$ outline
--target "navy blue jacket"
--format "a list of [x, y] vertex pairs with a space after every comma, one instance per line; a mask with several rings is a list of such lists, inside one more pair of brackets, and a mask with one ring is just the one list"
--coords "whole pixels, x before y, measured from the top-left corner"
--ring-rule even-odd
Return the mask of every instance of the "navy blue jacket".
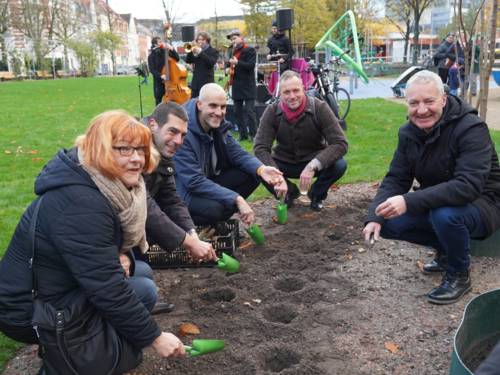
[[[210, 180], [207, 172], [210, 162], [210, 158], [215, 138], [204, 132], [199, 123], [196, 105], [197, 99], [191, 99], [185, 106], [189, 116], [188, 129], [183, 145], [174, 157], [176, 184], [178, 193], [188, 206], [192, 195], [213, 199], [230, 208], [234, 207], [235, 201], [239, 194]], [[211, 131], [212, 135], [221, 137], [222, 143], [222, 153], [217, 155], [219, 160], [224, 159], [228, 166], [240, 169], [249, 174], [256, 175], [257, 168], [263, 164], [257, 158], [245, 151], [231, 135], [230, 130], [234, 125], [224, 120], [220, 127]]]
[[[118, 255], [122, 240], [121, 226], [118, 218], [109, 202], [100, 192], [90, 177], [78, 164], [75, 149], [68, 151], [62, 150], [46, 165], [35, 181], [35, 194], [44, 196], [38, 216], [35, 239], [36, 249], [35, 263], [38, 273], [39, 297], [57, 308], [68, 306], [79, 295], [84, 294], [102, 315], [125, 339], [138, 348], [150, 345], [161, 333], [157, 325], [125, 279]], [[6, 253], [0, 263], [0, 321], [13, 326], [26, 327], [31, 326], [32, 310], [32, 276], [28, 264], [31, 252], [28, 234], [34, 207], [34, 201], [23, 214], [12, 238]]]
[[[458, 98], [449, 95], [442, 117], [429, 134], [424, 132], [410, 122], [400, 128], [398, 145], [389, 169], [369, 209], [367, 221], [374, 221], [383, 224], [384, 219], [374, 214], [376, 206], [388, 198], [397, 195], [403, 195], [409, 213], [423, 213], [431, 209], [448, 206], [462, 206], [471, 203], [478, 207], [489, 235], [500, 227], [500, 170], [498, 157], [487, 126], [477, 115], [477, 111]], [[417, 191], [410, 191], [415, 178], [419, 184]]]

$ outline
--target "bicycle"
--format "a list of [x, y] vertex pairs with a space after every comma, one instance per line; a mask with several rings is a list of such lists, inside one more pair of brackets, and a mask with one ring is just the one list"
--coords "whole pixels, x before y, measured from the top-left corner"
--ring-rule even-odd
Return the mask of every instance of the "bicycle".
[[[345, 120], [349, 112], [351, 104], [350, 94], [344, 88], [340, 87], [340, 81], [339, 77], [340, 71], [338, 67], [340, 64], [340, 57], [333, 59], [331, 60], [335, 69], [330, 69], [320, 64], [310, 63], [310, 70], [314, 76], [313, 88], [315, 96], [327, 103], [339, 120], [341, 126], [345, 131], [347, 128], [347, 124]], [[329, 73], [333, 72], [333, 82], [330, 81]]]

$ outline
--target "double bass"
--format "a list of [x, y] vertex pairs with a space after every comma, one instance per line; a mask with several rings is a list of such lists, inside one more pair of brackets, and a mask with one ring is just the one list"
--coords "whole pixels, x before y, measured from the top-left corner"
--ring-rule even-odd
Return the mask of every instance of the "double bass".
[[[164, 82], [165, 90], [165, 94], [162, 99], [163, 102], [167, 102], [172, 101], [182, 105], [191, 98], [191, 90], [188, 86], [187, 81], [187, 70], [183, 65], [178, 63], [175, 59], [169, 56], [168, 50], [165, 50], [165, 64], [160, 73], [166, 77]], [[171, 33], [172, 27], [167, 21], [164, 28], [166, 40], [171, 40]]]

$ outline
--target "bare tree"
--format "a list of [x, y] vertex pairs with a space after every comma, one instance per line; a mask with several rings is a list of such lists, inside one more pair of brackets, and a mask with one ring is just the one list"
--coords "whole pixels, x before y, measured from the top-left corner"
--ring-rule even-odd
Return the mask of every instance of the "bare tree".
[[73, 5], [73, 0], [59, 0], [59, 6], [55, 9], [54, 18], [55, 22], [54, 23], [53, 33], [55, 38], [64, 47], [64, 66], [66, 71], [69, 65], [68, 56], [68, 44], [75, 35], [79, 33], [81, 26], [80, 18], [81, 20], [80, 8], [71, 6]]
[[480, 93], [479, 91], [478, 105], [480, 117], [484, 120], [486, 120], [487, 110], [487, 106], [489, 91], [489, 81], [495, 57], [495, 48], [496, 34], [498, 10], [498, 0], [492, 0], [492, 6], [490, 9], [490, 18], [487, 31], [486, 33], [485, 20], [485, 11], [484, 6], [481, 12], [481, 44], [480, 67]]
[[[466, 98], [465, 92], [470, 88], [471, 77], [475, 77], [473, 73], [474, 66], [475, 46], [475, 40], [474, 36], [476, 33], [477, 23], [479, 15], [485, 4], [485, 0], [471, 0], [468, 8], [464, 13], [463, 0], [455, 0], [454, 8], [456, 13], [455, 17], [458, 28], [459, 39], [456, 41], [461, 44], [464, 54], [464, 69], [468, 74], [465, 75], [465, 79], [462, 83], [461, 97]], [[470, 93], [466, 100], [470, 103], [472, 98]]]
[[[112, 35], [113, 33], [113, 23], [111, 17], [111, 13], [112, 11], [109, 5], [109, 0], [106, 0], [106, 11], [108, 22], [109, 31]], [[112, 64], [112, 74], [116, 76], [117, 71], [116, 64], [116, 57], [115, 50], [111, 48], [110, 53]]]
[[54, 10], [57, 6], [57, 0], [18, 0], [20, 1], [11, 3], [11, 23], [14, 28], [18, 30], [31, 41], [37, 65], [41, 67], [43, 63], [43, 59], [49, 50], [49, 47], [47, 42], [49, 37], [51, 37], [54, 24]]
[[8, 65], [8, 59], [7, 48], [5, 40], [5, 35], [9, 28], [9, 23], [8, 0], [0, 0], [0, 44], [1, 56], [0, 61], [7, 65]]
[[386, 5], [391, 14], [385, 18], [392, 24], [395, 25], [400, 33], [404, 39], [404, 55], [403, 59], [404, 63], [407, 63], [407, 60], [409, 44], [412, 28], [413, 10], [406, 2], [402, 2], [398, 0], [387, 0]]
[[416, 66], [420, 52], [419, 38], [420, 32], [420, 20], [424, 11], [431, 6], [437, 1], [435, 0], [401, 0], [401, 3], [408, 7], [412, 10], [414, 23], [413, 24], [413, 45], [412, 64]]

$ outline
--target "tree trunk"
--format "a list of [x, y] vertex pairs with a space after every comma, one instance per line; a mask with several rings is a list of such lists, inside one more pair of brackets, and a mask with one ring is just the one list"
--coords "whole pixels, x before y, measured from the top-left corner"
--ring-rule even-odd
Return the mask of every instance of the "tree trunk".
[[420, 15], [417, 15], [417, 12], [413, 12], [415, 13], [414, 24], [413, 46], [412, 63], [413, 65], [417, 65], [420, 48], [419, 43], [419, 25]]
[[5, 41], [4, 35], [0, 34], [0, 48], [2, 52], [1, 53], [1, 61], [6, 64], [7, 68], [8, 66], [8, 58], [7, 47]]
[[489, 91], [489, 80], [495, 58], [495, 52], [496, 30], [497, 24], [498, 4], [498, 0], [492, 0], [492, 8], [490, 21], [487, 34], [488, 40], [488, 44], [484, 43], [486, 49], [484, 51], [488, 51], [487, 54], [485, 52], [484, 71], [484, 77], [485, 83], [484, 87], [481, 87], [483, 95], [481, 95], [481, 100], [479, 112], [481, 118], [486, 122], [487, 112], [487, 103]]

